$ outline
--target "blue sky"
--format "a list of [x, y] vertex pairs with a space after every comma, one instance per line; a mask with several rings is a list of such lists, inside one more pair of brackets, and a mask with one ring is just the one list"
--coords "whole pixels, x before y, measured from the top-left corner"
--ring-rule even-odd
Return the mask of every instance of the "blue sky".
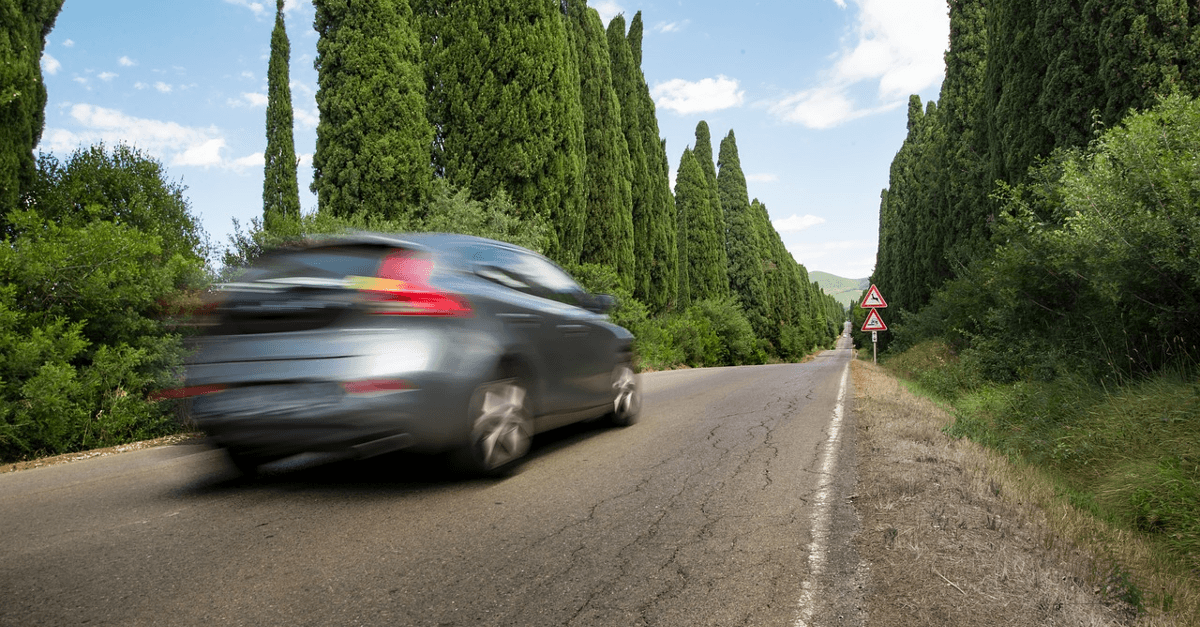
[[[851, 278], [866, 277], [873, 269], [877, 244], [879, 193], [887, 185], [888, 168], [905, 135], [907, 98], [915, 92], [925, 101], [937, 96], [943, 73], [942, 55], [949, 39], [945, 0], [781, 0], [756, 2], [592, 0], [605, 22], [618, 13], [644, 13], [643, 70], [658, 107], [658, 121], [673, 171], [701, 119], [709, 123], [714, 151], [732, 128], [751, 196], [765, 203], [778, 231], [794, 257], [808, 268]], [[65, 157], [77, 148], [99, 142], [133, 144], [164, 164], [170, 179], [187, 186], [186, 197], [215, 244], [226, 244], [235, 218], [244, 225], [261, 212], [267, 65], [275, 2], [260, 0], [67, 0], [45, 47], [42, 65], [48, 93], [46, 126], [39, 150]], [[315, 103], [316, 75], [312, 65], [317, 43], [311, 2], [287, 0], [285, 14], [292, 55], [290, 64], [302, 207], [315, 211], [316, 198], [307, 191], [318, 116]]]

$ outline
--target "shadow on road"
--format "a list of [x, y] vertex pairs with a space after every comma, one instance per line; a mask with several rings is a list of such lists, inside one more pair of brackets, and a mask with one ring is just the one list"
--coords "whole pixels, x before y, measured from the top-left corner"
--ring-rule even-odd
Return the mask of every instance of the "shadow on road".
[[[214, 455], [213, 460], [195, 480], [179, 488], [175, 493], [182, 498], [211, 495], [220, 493], [261, 491], [316, 494], [327, 493], [343, 496], [355, 494], [416, 493], [443, 489], [484, 488], [509, 477], [481, 478], [464, 475], [451, 467], [444, 456], [399, 452], [360, 460], [348, 460], [333, 454], [302, 454], [262, 466], [256, 476], [244, 476], [221, 455]], [[572, 446], [612, 430], [600, 422], [586, 422], [571, 425], [536, 436], [524, 464], [552, 455], [572, 455]], [[513, 473], [520, 474], [520, 466]]]

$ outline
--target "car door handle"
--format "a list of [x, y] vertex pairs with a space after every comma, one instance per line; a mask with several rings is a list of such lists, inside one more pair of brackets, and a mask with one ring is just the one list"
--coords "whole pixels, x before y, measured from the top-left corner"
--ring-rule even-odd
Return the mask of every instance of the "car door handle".
[[534, 314], [524, 313], [500, 313], [496, 315], [507, 324], [518, 327], [536, 327], [541, 325], [542, 321], [542, 317]]
[[563, 324], [557, 325], [557, 329], [565, 336], [572, 337], [584, 336], [589, 335], [590, 331], [586, 325], [574, 324]]

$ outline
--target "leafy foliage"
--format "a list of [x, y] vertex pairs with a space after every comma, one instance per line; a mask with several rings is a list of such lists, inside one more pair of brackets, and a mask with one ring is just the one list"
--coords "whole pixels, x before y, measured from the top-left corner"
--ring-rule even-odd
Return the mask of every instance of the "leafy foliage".
[[585, 214], [583, 107], [580, 98], [580, 77], [573, 59], [560, 4], [535, 0], [491, 0], [467, 3], [444, 0], [422, 0], [414, 3], [421, 27], [428, 117], [436, 131], [432, 144], [435, 173], [457, 187], [467, 189], [473, 198], [485, 198], [503, 189], [524, 213], [555, 224], [546, 253], [563, 264], [578, 260], [582, 249]]
[[[78, 151], [65, 165], [43, 156], [31, 208], [8, 213], [9, 234], [0, 250], [0, 457], [7, 459], [108, 445], [167, 433], [177, 428], [170, 404], [149, 401], [148, 394], [173, 383], [183, 356], [180, 332], [166, 317], [189, 301], [188, 293], [204, 287], [202, 235], [177, 185], [165, 181], [159, 164], [122, 145], [109, 153], [101, 147]], [[63, 204], [77, 190], [76, 204]]]
[[320, 35], [315, 64], [318, 74], [317, 103], [320, 115], [313, 163], [314, 177], [312, 188], [322, 209], [342, 217], [363, 212], [398, 218], [427, 198], [432, 174], [429, 164], [429, 148], [434, 138], [433, 129], [427, 119], [420, 48], [407, 0], [368, 0], [352, 3], [336, 0], [317, 0], [314, 27]]

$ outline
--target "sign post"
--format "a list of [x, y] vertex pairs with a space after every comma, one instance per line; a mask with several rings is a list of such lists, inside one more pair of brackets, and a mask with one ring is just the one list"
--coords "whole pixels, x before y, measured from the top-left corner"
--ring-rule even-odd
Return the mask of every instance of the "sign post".
[[872, 331], [873, 355], [873, 363], [877, 363], [877, 345], [878, 331], [886, 331], [888, 329], [877, 311], [882, 308], [886, 308], [887, 304], [876, 286], [872, 284], [860, 303], [860, 307], [870, 310], [861, 329], [862, 332]]

